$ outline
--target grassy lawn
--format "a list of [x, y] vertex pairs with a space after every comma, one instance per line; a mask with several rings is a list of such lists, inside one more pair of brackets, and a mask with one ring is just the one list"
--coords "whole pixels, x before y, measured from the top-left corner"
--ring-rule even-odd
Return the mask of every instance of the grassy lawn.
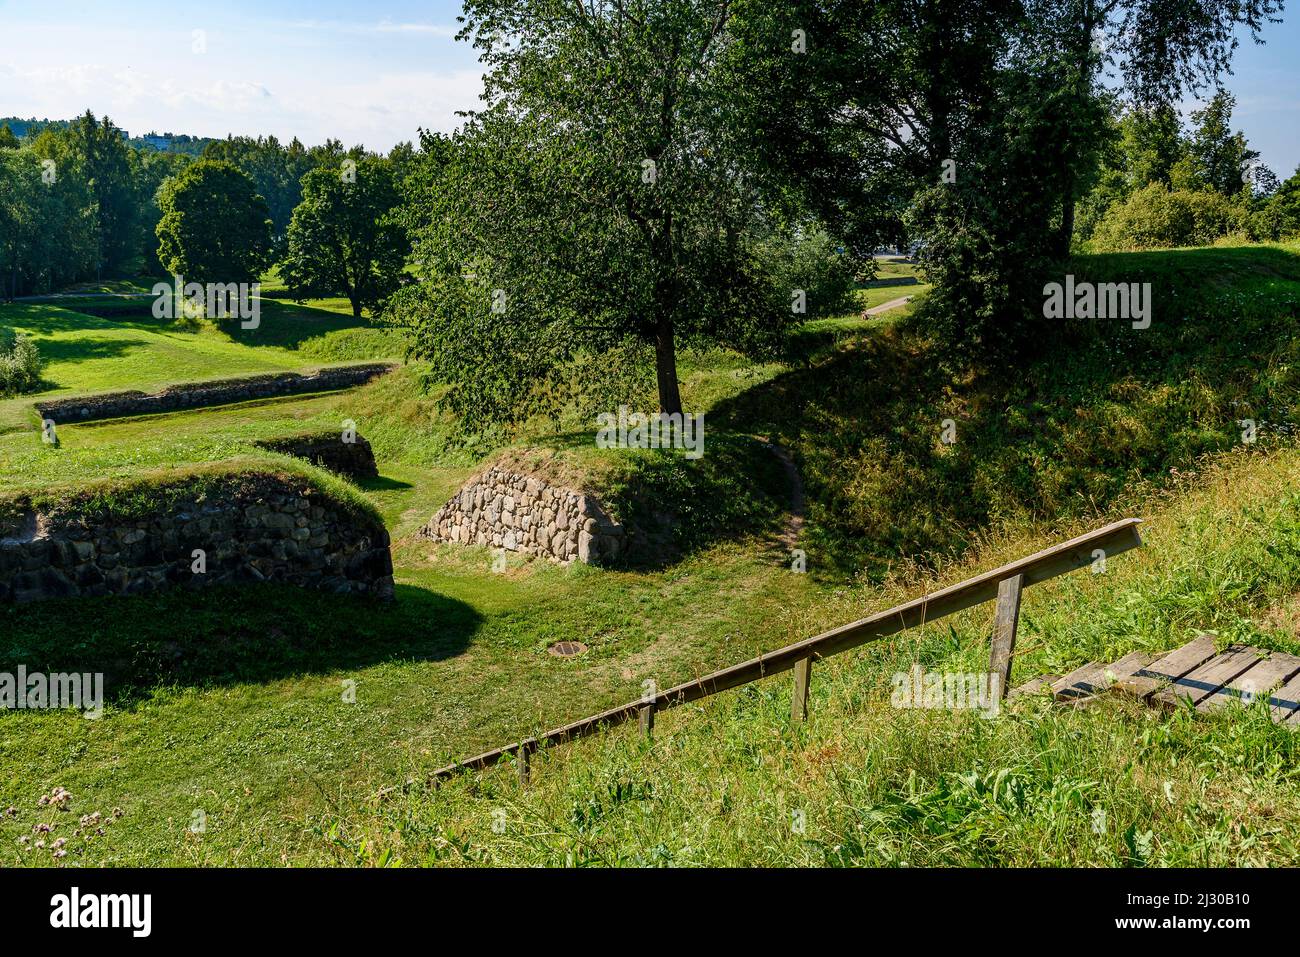
[[[1300, 859], [1300, 736], [1271, 722], [1262, 704], [1200, 716], [1185, 708], [1171, 715], [1122, 698], [1081, 709], [1053, 707], [1044, 698], [1024, 700], [992, 720], [968, 711], [896, 709], [890, 704], [891, 676], [919, 662], [927, 671], [985, 671], [991, 611], [987, 605], [816, 664], [807, 725], [790, 725], [788, 674], [661, 714], [649, 745], [629, 726], [538, 755], [530, 787], [521, 789], [510, 765], [375, 803], [355, 800], [315, 826], [340, 863], [529, 866], [1294, 866]], [[1213, 467], [1147, 506], [1143, 548], [1113, 559], [1102, 576], [1079, 572], [1028, 590], [1021, 613], [1023, 655], [1017, 657], [1013, 683], [1139, 649], [1170, 650], [1199, 632], [1295, 654], [1300, 561], [1300, 452], [1291, 449]], [[827, 620], [847, 620], [1048, 545], [1056, 536], [998, 540], [936, 579], [899, 582], [891, 589], [823, 592], [794, 612], [807, 634]]]
[[[448, 424], [420, 390], [418, 365], [353, 391], [63, 427], [58, 449], [42, 445], [31, 431], [0, 435], [0, 488], [13, 490], [225, 459], [254, 452], [251, 442], [297, 431], [338, 428], [349, 417], [376, 447], [382, 477], [363, 486], [394, 535], [398, 602], [381, 608], [283, 588], [49, 604], [2, 611], [5, 661], [96, 661], [118, 693], [103, 721], [70, 720], [63, 714], [0, 716], [0, 804], [29, 805], [27, 793], [56, 777], [81, 796], [81, 811], [120, 806], [127, 812], [105, 841], [85, 845], [83, 861], [275, 863], [332, 860], [329, 847], [303, 830], [344, 795], [371, 791], [470, 749], [487, 747], [524, 726], [555, 723], [635, 694], [646, 678], [671, 683], [796, 637], [782, 622], [822, 592], [822, 586], [785, 568], [785, 557], [764, 540], [724, 541], [662, 572], [607, 572], [511, 559], [505, 572], [494, 575], [489, 551], [432, 545], [411, 538], [477, 465], [478, 457], [450, 441]], [[684, 359], [684, 395], [699, 410], [754, 387], [786, 367], [778, 362], [757, 365], [719, 349]], [[209, 329], [181, 337], [194, 354], [290, 365], [304, 350], [271, 324], [272, 344], [254, 346]], [[164, 340], [173, 334], [136, 317], [78, 318], [107, 336]], [[141, 368], [121, 360], [101, 368], [102, 380], [77, 379], [82, 388], [141, 384]], [[554, 658], [545, 649], [559, 639], [578, 639], [590, 647], [577, 661]], [[306, 315], [313, 335], [346, 334], [351, 320]], [[200, 806], [210, 829], [201, 841], [185, 829]], [[346, 678], [358, 682], [358, 706], [343, 704], [339, 689]], [[0, 839], [0, 862], [25, 860], [13, 841]], [[836, 336], [874, 325], [855, 318], [835, 322]], [[559, 440], [583, 453], [591, 436]], [[51, 365], [51, 376], [70, 371], [64, 362]], [[73, 646], [52, 636], [76, 633]]]
[[[0, 305], [0, 323], [33, 336], [48, 364], [43, 376], [46, 386], [42, 392], [0, 401], [0, 431], [37, 428], [31, 408], [34, 398], [128, 388], [151, 391], [172, 383], [278, 371], [306, 369], [334, 362], [401, 356], [400, 343], [391, 335], [353, 320], [343, 300], [323, 300], [301, 305], [268, 299], [261, 300], [261, 323], [255, 331], [203, 323], [194, 328], [173, 321], [153, 318], [148, 300], [113, 300], [103, 296], [54, 302]], [[102, 317], [83, 310], [113, 313]]]
[[[486, 747], [526, 726], [554, 723], [634, 695], [648, 676], [669, 683], [789, 639], [781, 620], [818, 590], [805, 579], [738, 546], [700, 556], [664, 575], [622, 574], [530, 563], [492, 575], [488, 552], [407, 543], [398, 546], [398, 602], [381, 608], [273, 586], [234, 593], [52, 604], [3, 612], [7, 660], [100, 661], [121, 695], [98, 723], [60, 713], [0, 714], [0, 801], [24, 808], [18, 823], [30, 829], [34, 800], [57, 781], [74, 792], [80, 813], [120, 806], [127, 812], [106, 841], [86, 848], [87, 862], [268, 863], [325, 860], [329, 850], [303, 829], [347, 794], [367, 793], [468, 748]], [[419, 524], [443, 492], [415, 485], [400, 494], [385, 489], [376, 496], [400, 533]], [[546, 645], [561, 638], [583, 640], [592, 650], [575, 661], [547, 655]], [[17, 831], [0, 825], [0, 862], [18, 863]], [[195, 808], [206, 811], [210, 831], [200, 840], [185, 831]], [[346, 678], [357, 682], [357, 704], [344, 704], [340, 688]], [[75, 650], [58, 650], [48, 636], [75, 633]]]
[[[17, 842], [36, 823], [59, 820], [71, 863], [169, 864], [389, 863], [1192, 863], [1236, 854], [1273, 863], [1297, 861], [1292, 739], [1238, 715], [1215, 719], [1213, 733], [1118, 708], [1066, 714], [1037, 709], [996, 722], [888, 709], [888, 675], [906, 662], [976, 670], [988, 641], [983, 611], [818, 667], [811, 727], [790, 732], [786, 682], [770, 682], [666, 715], [653, 748], [618, 733], [542, 759], [539, 788], [522, 795], [505, 774], [372, 807], [368, 794], [448, 761], [636, 696], [646, 678], [668, 685], [880, 609], [937, 581], [954, 581], [1123, 512], [1151, 517], [1147, 550], [1117, 559], [1107, 576], [1076, 575], [1029, 593], [1017, 680], [1138, 647], [1167, 648], [1195, 628], [1296, 651], [1274, 622], [1294, 612], [1300, 567], [1300, 456], [1275, 429], [1252, 451], [1228, 441], [1230, 402], [1252, 401], [1261, 420], [1287, 422], [1295, 401], [1282, 331], [1300, 286], [1300, 259], [1284, 249], [1124, 259], [1181, 290], [1163, 314], [1193, 316], [1155, 340], [1077, 339], [1072, 353], [1024, 371], [1013, 399], [1002, 382], [940, 385], [931, 369], [920, 301], [884, 317], [849, 316], [802, 325], [785, 356], [757, 364], [723, 348], [682, 355], [683, 403], [707, 414], [716, 463], [759, 433], [793, 448], [809, 489], [808, 575], [793, 574], [768, 525], [749, 524], [655, 571], [612, 571], [512, 559], [497, 573], [488, 550], [434, 545], [412, 535], [505, 438], [460, 435], [423, 387], [418, 363], [355, 390], [61, 428], [59, 448], [43, 447], [23, 413], [32, 396], [0, 405], [0, 492], [254, 455], [254, 441], [354, 422], [375, 448], [381, 476], [361, 487], [393, 533], [397, 602], [381, 606], [275, 586], [0, 607], [0, 668], [105, 670], [111, 702], [102, 721], [53, 712], [0, 712], [0, 807], [19, 807], [18, 818], [0, 817], [0, 864], [49, 862]], [[97, 317], [53, 304], [4, 306], [0, 318], [42, 336], [52, 392], [155, 387], [168, 382], [400, 354], [390, 333], [354, 323], [344, 303], [266, 300], [260, 331], [177, 330], [143, 315]], [[589, 423], [577, 416], [564, 433], [508, 437], [593, 465]], [[1254, 788], [1261, 809], [1216, 799], [1210, 741], [1230, 768], [1228, 787]], [[72, 835], [77, 814], [124, 810], [103, 838]], [[920, 285], [874, 285], [860, 291], [862, 307], [925, 291]], [[36, 799], [56, 785], [74, 793], [72, 816], [37, 810]], [[933, 429], [946, 414], [960, 419], [964, 446], [939, 448]], [[1116, 824], [1103, 843], [1080, 841], [1098, 803]], [[1208, 320], [1226, 309], [1242, 319], [1249, 349]], [[557, 639], [584, 641], [588, 652], [566, 661], [545, 650]], [[741, 498], [737, 476], [726, 473], [711, 502]], [[913, 267], [888, 263], [877, 279], [906, 280]], [[791, 809], [807, 811], [808, 835], [789, 832]], [[1089, 257], [1082, 268], [1119, 269], [1110, 257]], [[1135, 775], [1125, 750], [1156, 769]], [[509, 829], [491, 830], [501, 808]]]

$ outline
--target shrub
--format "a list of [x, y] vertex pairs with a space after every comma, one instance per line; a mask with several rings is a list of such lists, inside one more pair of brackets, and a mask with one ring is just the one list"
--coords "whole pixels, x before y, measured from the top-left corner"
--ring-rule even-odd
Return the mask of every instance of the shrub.
[[1243, 205], [1219, 193], [1210, 191], [1170, 190], [1156, 182], [1134, 192], [1126, 201], [1111, 208], [1102, 219], [1093, 235], [1092, 248], [1096, 251], [1130, 251], [1146, 249], [1209, 245], [1221, 238], [1236, 233], [1246, 233], [1250, 225], [1248, 211]]
[[27, 336], [0, 329], [0, 395], [11, 395], [32, 391], [38, 388], [43, 362], [36, 344]]
[[791, 308], [791, 292], [799, 288], [805, 291], [807, 312], [802, 317], [808, 319], [823, 318], [846, 313], [854, 307], [854, 265], [849, 256], [818, 226], [807, 226], [772, 236], [760, 243], [756, 255], [767, 271], [780, 310], [787, 311]]

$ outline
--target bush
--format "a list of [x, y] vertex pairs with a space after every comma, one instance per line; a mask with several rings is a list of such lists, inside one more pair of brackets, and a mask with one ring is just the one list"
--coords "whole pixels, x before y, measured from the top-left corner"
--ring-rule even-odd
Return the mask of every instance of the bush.
[[791, 307], [791, 292], [797, 289], [805, 290], [806, 312], [802, 317], [808, 319], [824, 318], [843, 314], [854, 309], [854, 265], [849, 256], [818, 226], [806, 226], [771, 236], [759, 244], [757, 257], [767, 272], [777, 300], [776, 308], [787, 313]]
[[1210, 191], [1170, 190], [1157, 182], [1134, 192], [1126, 201], [1111, 208], [1098, 225], [1091, 244], [1094, 251], [1131, 251], [1147, 249], [1210, 245], [1217, 240], [1235, 233], [1247, 233], [1251, 224], [1249, 213], [1245, 206], [1219, 193]]
[[1015, 363], [1035, 351], [1041, 339], [1037, 330], [1043, 319], [1041, 305], [1042, 278], [1049, 270], [1054, 258], [1052, 231], [1043, 226], [1051, 220], [1049, 212], [1032, 204], [1032, 197], [1011, 194], [987, 198], [975, 189], [934, 186], [918, 194], [904, 218], [913, 234], [926, 237], [917, 255], [925, 280], [934, 285], [915, 315], [942, 347], [938, 358], [955, 377], [974, 367], [999, 367]]
[[1284, 231], [1284, 222], [1278, 210], [1270, 204], [1265, 203], [1250, 213], [1247, 225], [1248, 236], [1254, 241], [1261, 242], [1271, 242], [1280, 240]]
[[0, 395], [12, 395], [38, 389], [43, 362], [36, 344], [27, 336], [0, 329]]

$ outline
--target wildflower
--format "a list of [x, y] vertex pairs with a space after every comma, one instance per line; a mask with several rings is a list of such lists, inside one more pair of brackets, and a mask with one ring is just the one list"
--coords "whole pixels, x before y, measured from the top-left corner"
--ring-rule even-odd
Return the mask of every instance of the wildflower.
[[60, 786], [56, 786], [48, 795], [42, 795], [38, 802], [38, 806], [54, 806], [60, 809], [65, 809], [72, 796], [66, 789]]

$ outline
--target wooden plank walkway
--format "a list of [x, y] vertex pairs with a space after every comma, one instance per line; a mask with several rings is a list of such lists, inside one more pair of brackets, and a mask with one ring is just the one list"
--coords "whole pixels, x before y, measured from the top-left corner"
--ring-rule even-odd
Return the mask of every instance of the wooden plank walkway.
[[1090, 662], [1062, 677], [1040, 676], [1011, 691], [1009, 698], [1050, 692], [1057, 702], [1082, 704], [1110, 692], [1132, 695], [1156, 707], [1175, 707], [1186, 701], [1198, 711], [1206, 712], [1227, 706], [1248, 704], [1265, 694], [1274, 722], [1300, 728], [1300, 657], [1236, 644], [1216, 653], [1212, 637], [1203, 635], [1164, 656], [1135, 651], [1112, 663]]

